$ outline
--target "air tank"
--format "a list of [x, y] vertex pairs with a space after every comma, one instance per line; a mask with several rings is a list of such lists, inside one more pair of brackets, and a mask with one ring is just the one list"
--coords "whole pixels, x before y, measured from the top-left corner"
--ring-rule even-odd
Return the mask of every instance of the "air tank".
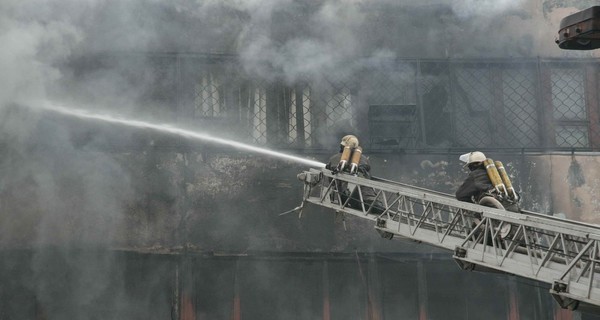
[[494, 163], [505, 186], [507, 190], [509, 196], [511, 200], [517, 201], [517, 195], [512, 184], [508, 175], [501, 161], [494, 161]]
[[352, 151], [352, 154], [350, 162], [351, 162], [350, 167], [350, 173], [352, 174], [356, 174], [362, 153], [362, 148], [359, 146]]
[[350, 158], [352, 151], [352, 150], [349, 146], [345, 146], [342, 152], [342, 154], [339, 162], [337, 166], [337, 170], [340, 172], [345, 168]]
[[493, 160], [489, 158], [488, 158], [483, 162], [491, 182], [496, 190], [500, 193], [506, 195], [504, 196], [508, 196], [508, 194], [506, 190], [506, 186], [505, 186], [495, 165]]

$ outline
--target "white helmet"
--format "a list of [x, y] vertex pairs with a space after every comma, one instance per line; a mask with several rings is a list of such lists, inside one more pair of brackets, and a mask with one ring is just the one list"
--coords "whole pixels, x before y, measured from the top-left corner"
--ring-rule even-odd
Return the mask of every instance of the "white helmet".
[[459, 157], [459, 160], [466, 163], [466, 165], [477, 162], [482, 162], [486, 160], [486, 157], [482, 152], [476, 151], [464, 154]]
[[343, 137], [341, 141], [341, 145], [345, 147], [347, 146], [351, 148], [355, 148], [359, 146], [359, 142], [356, 136], [352, 135], [347, 135]]

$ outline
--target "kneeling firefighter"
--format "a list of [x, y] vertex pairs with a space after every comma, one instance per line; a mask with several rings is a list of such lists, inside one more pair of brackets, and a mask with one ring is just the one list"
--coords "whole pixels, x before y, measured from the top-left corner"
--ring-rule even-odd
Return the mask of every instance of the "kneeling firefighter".
[[[362, 149], [359, 145], [358, 137], [352, 135], [346, 135], [341, 139], [339, 152], [330, 157], [325, 168], [331, 170], [333, 174], [343, 173], [350, 174], [369, 179], [371, 179], [370, 169], [371, 170], [370, 162], [368, 158], [362, 154]], [[383, 207], [379, 201], [375, 201], [376, 195], [374, 188], [364, 186], [360, 186], [360, 190], [364, 201], [366, 211], [372, 205], [370, 213], [378, 214], [383, 212]], [[359, 195], [356, 189], [350, 194], [348, 187], [346, 182], [338, 181], [337, 188], [340, 194], [343, 203], [350, 197], [349, 206], [356, 209], [362, 209]]]
[[456, 192], [456, 198], [461, 201], [480, 203], [485, 196], [491, 196], [500, 202], [507, 210], [512, 211], [519, 212], [518, 205], [519, 197], [514, 189], [502, 162], [493, 160], [486, 157], [482, 152], [474, 151], [460, 156], [459, 159], [467, 164], [464, 165], [469, 168], [470, 172], [467, 178]]
[[468, 202], [478, 203], [483, 194], [494, 188], [486, 170], [486, 169], [483, 163], [486, 159], [485, 155], [481, 152], [475, 151], [460, 156], [460, 160], [466, 163], [465, 165], [470, 171], [468, 176], [463, 183], [457, 190], [455, 194], [457, 200]]
[[[494, 161], [486, 157], [482, 152], [474, 151], [460, 156], [460, 160], [466, 163], [465, 166], [469, 168], [470, 172], [467, 178], [454, 194], [459, 201], [471, 202], [487, 206], [514, 212], [521, 212], [518, 203], [520, 200], [519, 196], [514, 189], [501, 161]], [[502, 240], [511, 234], [512, 228], [510, 224], [504, 224], [501, 228], [499, 235]], [[481, 217], [477, 215], [472, 227], [479, 223]]]

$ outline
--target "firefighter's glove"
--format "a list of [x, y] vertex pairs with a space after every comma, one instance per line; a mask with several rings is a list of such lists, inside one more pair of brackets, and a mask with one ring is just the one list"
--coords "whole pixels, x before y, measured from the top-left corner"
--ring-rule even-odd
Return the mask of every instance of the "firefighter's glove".
[[515, 191], [515, 197], [514, 201], [515, 203], [519, 203], [521, 200], [521, 195]]
[[357, 171], [357, 172], [361, 174], [364, 178], [371, 179], [371, 176], [369, 171], [369, 167], [367, 166], [359, 165]]
[[358, 172], [362, 173], [366, 175], [368, 174], [368, 170], [366, 166], [363, 165], [359, 165], [357, 171]]

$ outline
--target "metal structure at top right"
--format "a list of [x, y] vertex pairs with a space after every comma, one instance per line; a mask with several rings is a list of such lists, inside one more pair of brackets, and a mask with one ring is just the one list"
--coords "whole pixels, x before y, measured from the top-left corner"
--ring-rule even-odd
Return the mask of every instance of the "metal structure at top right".
[[600, 47], [600, 6], [594, 6], [587, 9], [577, 12], [566, 17], [561, 20], [560, 27], [558, 33], [558, 37], [555, 41], [561, 49], [574, 50], [592, 50]]

